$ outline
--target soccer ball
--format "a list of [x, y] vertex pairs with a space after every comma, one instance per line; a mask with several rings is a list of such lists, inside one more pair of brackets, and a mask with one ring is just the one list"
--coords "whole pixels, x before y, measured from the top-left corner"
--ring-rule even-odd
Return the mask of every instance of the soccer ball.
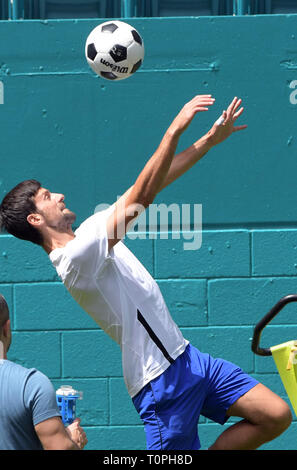
[[138, 70], [142, 63], [144, 56], [144, 47], [142, 38], [135, 28], [124, 22], [120, 21], [108, 21], [99, 25], [93, 29], [86, 40], [85, 49], [86, 60], [94, 72], [105, 79], [116, 81], [128, 78]]

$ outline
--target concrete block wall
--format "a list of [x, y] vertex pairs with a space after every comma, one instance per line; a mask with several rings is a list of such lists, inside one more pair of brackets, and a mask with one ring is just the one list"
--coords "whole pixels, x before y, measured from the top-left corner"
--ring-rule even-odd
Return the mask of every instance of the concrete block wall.
[[[188, 339], [201, 350], [234, 362], [287, 400], [272, 358], [255, 357], [250, 350], [254, 324], [282, 297], [297, 290], [296, 172], [296, 107], [290, 100], [290, 84], [296, 77], [296, 15], [242, 18], [212, 18], [130, 19], [144, 37], [146, 48], [146, 58], [142, 68], [129, 80], [117, 83], [105, 82], [95, 77], [88, 68], [83, 55], [84, 41], [96, 20], [0, 22], [0, 79], [4, 86], [5, 99], [0, 108], [1, 129], [0, 144], [2, 149], [0, 185], [1, 198], [19, 181], [34, 177], [51, 190], [64, 193], [68, 206], [78, 214], [77, 225], [95, 210], [96, 204], [112, 202], [129, 187], [158, 143], [167, 125], [183, 103], [194, 94], [209, 92], [216, 96], [216, 107], [199, 118], [184, 136], [180, 146], [189, 145], [207, 130], [234, 95], [243, 96], [248, 131], [234, 136], [210, 153], [192, 170], [158, 196], [157, 202], [203, 204], [203, 223], [202, 246], [197, 251], [183, 250], [183, 239], [126, 239], [127, 244], [157, 280], [174, 319]], [[120, 350], [78, 306], [63, 287], [46, 254], [40, 248], [5, 235], [0, 235], [0, 290], [7, 298], [11, 311], [13, 338], [9, 359], [28, 367], [36, 367], [50, 377], [55, 388], [67, 383], [84, 392], [84, 399], [78, 402], [78, 411], [89, 438], [88, 449], [146, 449], [143, 426], [123, 385]], [[268, 347], [297, 337], [297, 308], [290, 304], [264, 331], [261, 344]], [[199, 425], [202, 448], [207, 448], [224, 428], [202, 417]], [[295, 418], [289, 431], [262, 449], [296, 449], [295, 434], [297, 423]]]

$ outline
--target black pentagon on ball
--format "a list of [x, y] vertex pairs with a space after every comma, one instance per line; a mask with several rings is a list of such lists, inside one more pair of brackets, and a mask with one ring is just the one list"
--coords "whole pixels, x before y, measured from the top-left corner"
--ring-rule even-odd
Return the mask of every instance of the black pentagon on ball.
[[104, 32], [108, 32], [113, 33], [117, 28], [118, 30], [118, 26], [114, 23], [109, 23], [107, 24], [102, 26], [101, 31]]
[[95, 57], [96, 57], [97, 53], [94, 43], [90, 43], [87, 48], [87, 56], [90, 60], [94, 61]]
[[115, 62], [119, 62], [127, 59], [127, 48], [123, 46], [117, 44], [112, 47], [112, 48], [109, 52], [110, 55]]
[[100, 72], [101, 76], [107, 79], [111, 80], [115, 80], [117, 77], [116, 75], [111, 72], [101, 72], [101, 74]]
[[142, 60], [140, 60], [136, 63], [135, 63], [130, 73], [132, 74], [136, 72], [138, 70], [142, 63]]
[[135, 30], [130, 31], [132, 32], [133, 37], [135, 41], [141, 45], [142, 45], [142, 39], [138, 32]]

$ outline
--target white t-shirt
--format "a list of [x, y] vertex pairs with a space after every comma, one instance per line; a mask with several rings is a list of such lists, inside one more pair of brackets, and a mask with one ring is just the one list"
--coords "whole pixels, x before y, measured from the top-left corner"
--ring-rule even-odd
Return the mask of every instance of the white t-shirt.
[[108, 253], [108, 242], [106, 228], [106, 220], [113, 208], [95, 214], [85, 220], [75, 232], [75, 238], [69, 242], [62, 248], [58, 248], [52, 251], [49, 256], [64, 284], [72, 296], [78, 303], [110, 337], [120, 345], [122, 353], [122, 363], [124, 379], [129, 393], [131, 397], [135, 396], [146, 384], [166, 370], [169, 366], [185, 349], [188, 343], [183, 337], [179, 329], [171, 317], [157, 283], [130, 250], [120, 240]]

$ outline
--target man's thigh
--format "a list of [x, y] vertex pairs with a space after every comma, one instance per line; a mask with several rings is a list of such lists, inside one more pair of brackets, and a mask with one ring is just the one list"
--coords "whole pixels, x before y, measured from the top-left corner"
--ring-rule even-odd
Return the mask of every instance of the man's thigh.
[[244, 418], [253, 423], [257, 424], [281, 415], [287, 412], [289, 413], [289, 408], [286, 402], [264, 385], [260, 383], [254, 387], [238, 399], [227, 411], [227, 416], [235, 416]]
[[240, 367], [233, 363], [221, 358], [212, 358], [211, 356], [210, 363], [209, 372], [208, 389], [201, 413], [204, 416], [220, 424], [224, 424], [228, 420], [229, 416], [226, 411], [243, 396], [260, 383], [248, 374], [243, 371]]

